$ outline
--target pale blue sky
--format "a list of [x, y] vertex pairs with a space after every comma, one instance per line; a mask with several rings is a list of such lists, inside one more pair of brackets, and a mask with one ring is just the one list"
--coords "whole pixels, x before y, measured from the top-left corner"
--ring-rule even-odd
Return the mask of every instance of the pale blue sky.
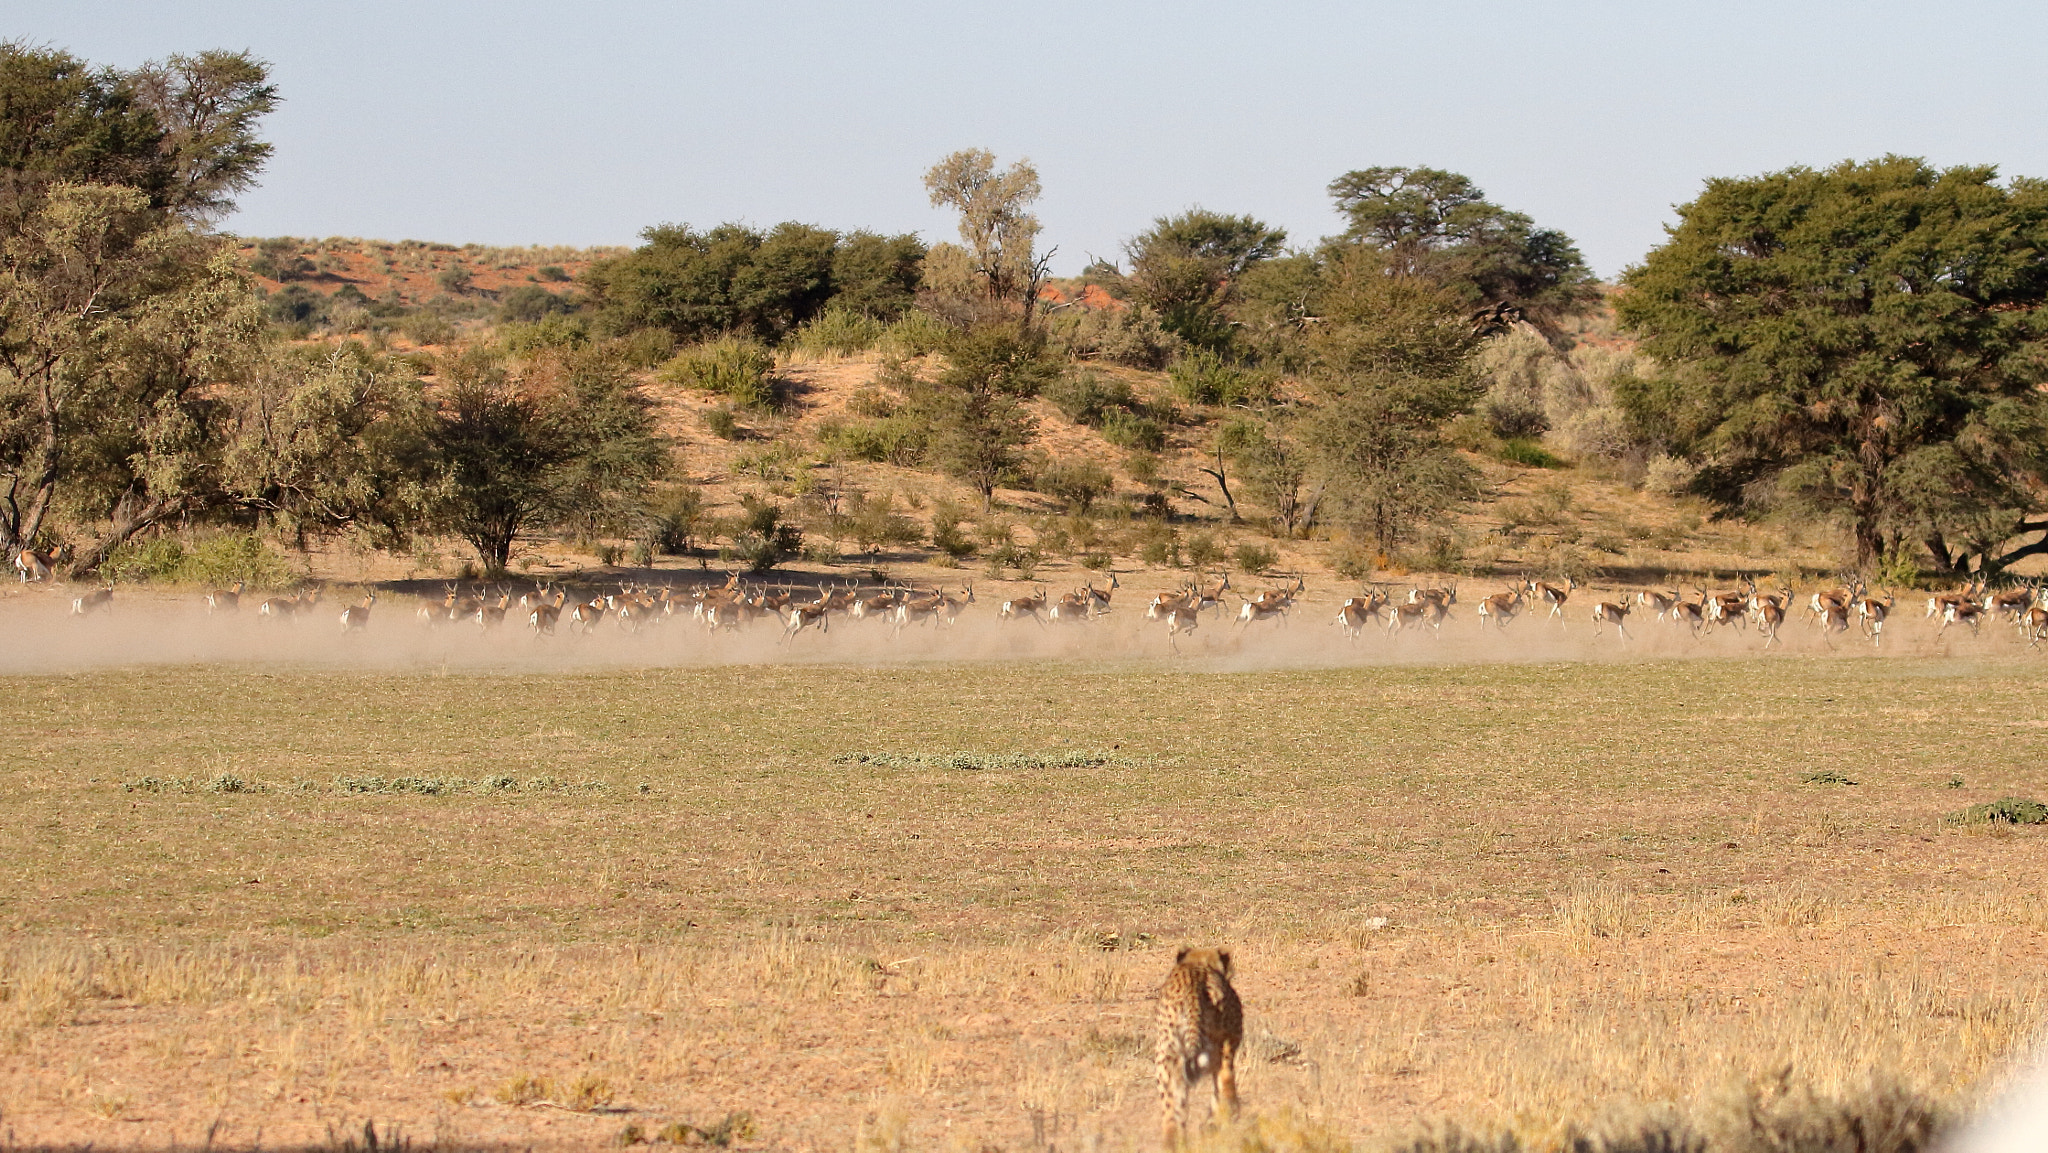
[[1047, 192], [1038, 209], [1060, 273], [1107, 255], [1156, 216], [1194, 205], [1261, 216], [1306, 243], [1339, 227], [1323, 188], [1342, 171], [1379, 164], [1426, 164], [1469, 174], [1496, 200], [1574, 236], [1598, 272], [1610, 276], [1658, 242], [1671, 206], [1695, 196], [1703, 179], [1897, 152], [2048, 177], [2048, 5], [2036, 3], [1113, 3], [731, 3], [334, 2], [0, 0], [0, 32], [118, 65], [211, 47], [248, 49], [271, 62], [286, 102], [265, 125], [277, 156], [227, 227], [247, 235], [347, 235], [491, 243], [629, 243], [650, 222], [798, 221], [952, 237], [951, 219], [927, 206], [919, 176], [941, 154], [972, 145], [1035, 161]]

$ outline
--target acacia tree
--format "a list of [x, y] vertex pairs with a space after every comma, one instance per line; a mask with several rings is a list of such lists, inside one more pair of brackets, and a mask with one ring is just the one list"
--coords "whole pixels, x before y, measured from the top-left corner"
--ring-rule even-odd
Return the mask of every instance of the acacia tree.
[[933, 207], [951, 207], [960, 214], [959, 233], [972, 262], [973, 273], [990, 300], [1021, 303], [1028, 307], [1043, 276], [1043, 265], [1033, 253], [1040, 222], [1028, 209], [1042, 194], [1038, 174], [1028, 160], [1018, 160], [998, 173], [993, 153], [978, 148], [952, 152], [928, 170], [923, 178]]
[[943, 349], [948, 366], [930, 379], [900, 369], [891, 383], [906, 394], [908, 414], [922, 421], [929, 430], [929, 457], [945, 471], [975, 488], [983, 497], [985, 511], [992, 509], [994, 490], [1015, 477], [1022, 463], [1021, 450], [1032, 438], [1036, 423], [1022, 403], [1057, 378], [1062, 369], [1037, 335], [1021, 333], [1007, 325], [988, 325], [954, 336]]
[[2048, 374], [2048, 183], [2023, 178], [2001, 185], [1989, 165], [1935, 169], [1917, 158], [1888, 157], [1819, 170], [1795, 168], [1754, 178], [1710, 180], [1701, 196], [1681, 209], [1667, 241], [1627, 273], [1617, 315], [1670, 371], [1624, 396], [1640, 423], [1705, 462], [1705, 487], [1728, 508], [1775, 496], [1842, 519], [1853, 532], [1859, 567], [1917, 538], [1938, 569], [1995, 572], [2048, 548], [2048, 517], [2038, 512], [2048, 475], [2048, 410], [2038, 389]]
[[1132, 239], [1124, 248], [1132, 268], [1125, 281], [1129, 294], [1158, 311], [1162, 326], [1189, 343], [1220, 351], [1231, 343], [1232, 325], [1226, 311], [1235, 298], [1237, 282], [1250, 268], [1281, 253], [1287, 233], [1248, 216], [1229, 216], [1197, 207], [1179, 215], [1156, 218], [1152, 228]]
[[1446, 420], [1470, 410], [1482, 392], [1470, 365], [1480, 342], [1454, 293], [1431, 280], [1392, 268], [1381, 253], [1357, 248], [1333, 259], [1314, 303], [1324, 320], [1309, 339], [1314, 366], [1307, 383], [1311, 401], [1297, 420], [1300, 438], [1317, 456], [1321, 483], [1304, 508], [1303, 521], [1312, 521], [1326, 497], [1354, 531], [1389, 552], [1420, 528], [1478, 493], [1477, 474], [1442, 436]]
[[265, 517], [303, 543], [309, 535], [351, 531], [378, 547], [402, 543], [436, 495], [425, 435], [426, 400], [420, 380], [401, 363], [351, 342], [329, 349], [273, 347], [229, 399], [219, 480], [225, 497], [238, 511]]
[[218, 450], [215, 385], [234, 378], [260, 326], [249, 287], [223, 242], [196, 231], [253, 180], [270, 148], [254, 136], [255, 124], [276, 102], [260, 62], [229, 52], [176, 58], [126, 73], [89, 65], [63, 52], [0, 43], [0, 485], [0, 542], [10, 551], [30, 544], [59, 505], [80, 521], [100, 521], [106, 529], [73, 563], [72, 572], [89, 571], [136, 531], [206, 504], [213, 492]]
[[1454, 291], [1467, 305], [1510, 304], [1521, 308], [1530, 320], [1543, 327], [1591, 302], [1596, 296], [1593, 276], [1570, 238], [1558, 230], [1538, 228], [1530, 217], [1487, 201], [1482, 190], [1464, 175], [1425, 167], [1377, 167], [1345, 173], [1330, 184], [1329, 191], [1350, 224], [1341, 241], [1379, 249], [1397, 272], [1430, 279]]
[[470, 542], [489, 574], [503, 573], [517, 538], [537, 527], [576, 518], [591, 526], [615, 517], [661, 473], [668, 449], [654, 434], [646, 402], [633, 393], [624, 368], [602, 352], [552, 350], [517, 368], [492, 349], [474, 346], [446, 363], [436, 411], [429, 416], [424, 433], [437, 496], [427, 513], [429, 522]]

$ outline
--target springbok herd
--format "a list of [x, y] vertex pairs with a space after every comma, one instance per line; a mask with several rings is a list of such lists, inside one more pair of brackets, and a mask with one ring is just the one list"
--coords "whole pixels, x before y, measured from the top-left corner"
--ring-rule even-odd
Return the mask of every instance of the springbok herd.
[[[487, 633], [515, 623], [541, 638], [559, 632], [592, 635], [609, 619], [616, 630], [634, 634], [681, 619], [712, 633], [741, 631], [772, 617], [785, 642], [809, 630], [828, 634], [835, 621], [856, 621], [896, 633], [912, 626], [951, 627], [977, 599], [971, 582], [951, 593], [939, 588], [835, 586], [808, 590], [749, 588], [735, 572], [720, 586], [622, 585], [616, 591], [574, 600], [562, 586], [539, 584], [517, 596], [510, 586], [446, 584], [439, 598], [413, 598], [408, 616], [421, 627], [470, 626]], [[1628, 619], [1652, 617], [1699, 640], [1719, 629], [1754, 632], [1766, 650], [1784, 643], [1780, 632], [1797, 612], [1830, 646], [1853, 626], [1874, 645], [1881, 645], [1898, 600], [1895, 591], [1878, 598], [1860, 581], [1813, 592], [1801, 603], [1790, 588], [1760, 589], [1753, 580], [1723, 591], [1647, 589], [1573, 597], [1582, 587], [1572, 578], [1558, 584], [1523, 578], [1514, 587], [1478, 599], [1472, 612], [1482, 629], [1503, 630], [1526, 613], [1567, 627], [1582, 602], [1597, 638], [1611, 628], [1621, 642], [1631, 640]], [[1226, 597], [1236, 597], [1235, 625], [1286, 624], [1304, 598], [1302, 577], [1243, 596], [1225, 575], [1211, 582], [1193, 582], [1149, 599], [1143, 619], [1163, 627], [1171, 651], [1208, 616], [1219, 623], [1226, 617]], [[1982, 583], [1927, 597], [1925, 617], [1942, 633], [1959, 624], [1978, 634], [1987, 621], [2009, 624], [2030, 649], [2048, 638], [2048, 588], [2036, 583], [1995, 590]], [[1343, 600], [1332, 622], [1353, 642], [1371, 628], [1390, 636], [1414, 629], [1439, 635], [1461, 601], [1457, 583], [1398, 592], [1382, 585]], [[1091, 582], [1055, 598], [1046, 587], [998, 602], [994, 616], [999, 624], [1082, 625], [1109, 615], [1121, 581], [1113, 574], [1104, 588]], [[322, 608], [323, 589], [315, 585], [301, 592], [267, 597], [253, 606], [261, 621], [291, 622], [314, 617]], [[337, 618], [343, 635], [368, 629], [378, 593], [342, 607]], [[114, 590], [111, 585], [82, 593], [71, 601], [73, 616], [85, 617], [109, 610]], [[204, 593], [209, 614], [238, 613], [242, 607], [244, 584]]]

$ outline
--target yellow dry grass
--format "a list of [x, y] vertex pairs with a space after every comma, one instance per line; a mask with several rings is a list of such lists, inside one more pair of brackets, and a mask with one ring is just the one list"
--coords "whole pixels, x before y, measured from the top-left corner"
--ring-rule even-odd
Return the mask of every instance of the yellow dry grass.
[[[1942, 814], [2005, 794], [2042, 796], [2044, 690], [2030, 662], [1992, 658], [1441, 666], [1212, 673], [1126, 662], [693, 668], [522, 676], [201, 666], [7, 679], [4, 733], [15, 754], [0, 781], [0, 1105], [18, 1140], [134, 1145], [316, 1141], [371, 1121], [419, 1140], [575, 1147], [640, 1136], [806, 1149], [1147, 1147], [1154, 1129], [1148, 997], [1180, 942], [1228, 943], [1249, 1017], [1243, 1088], [1256, 1116], [1232, 1142], [1379, 1146], [1445, 1121], [1553, 1148], [1571, 1129], [1664, 1114], [1703, 1117], [1779, 1082], [1831, 1097], [1885, 1082], [1964, 1108], [2048, 1009], [2042, 834], [1944, 826]], [[1112, 750], [1120, 760], [1097, 768], [984, 771], [833, 763], [841, 752]], [[347, 793], [335, 778], [512, 776], [521, 788], [441, 794]], [[141, 778], [194, 779], [196, 792], [126, 790]], [[1829, 768], [1857, 785], [1804, 784]]]

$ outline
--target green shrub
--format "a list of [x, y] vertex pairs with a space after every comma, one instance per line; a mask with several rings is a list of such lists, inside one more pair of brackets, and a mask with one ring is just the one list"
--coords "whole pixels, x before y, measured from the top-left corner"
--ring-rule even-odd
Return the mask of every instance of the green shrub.
[[684, 555], [692, 549], [703, 534], [709, 518], [707, 504], [702, 491], [694, 485], [683, 484], [659, 491], [648, 502], [643, 513], [648, 527], [648, 539], [655, 550], [667, 555]]
[[703, 415], [703, 422], [708, 431], [718, 438], [729, 441], [736, 441], [744, 434], [738, 422], [734, 408], [729, 405], [722, 405], [706, 411]]
[[563, 268], [557, 265], [547, 265], [539, 268], [536, 273], [537, 278], [542, 281], [555, 282], [566, 282], [572, 279], [570, 274]]
[[1497, 455], [1503, 461], [1541, 469], [1555, 469], [1567, 467], [1567, 462], [1546, 450], [1539, 443], [1532, 439], [1517, 437], [1503, 441]]
[[221, 532], [188, 541], [166, 534], [130, 541], [117, 548], [103, 566], [103, 573], [119, 581], [142, 583], [154, 581], [227, 586], [239, 580], [253, 587], [280, 587], [300, 579], [287, 558], [252, 532]]
[[1261, 403], [1272, 398], [1273, 382], [1268, 374], [1233, 363], [1207, 349], [1190, 349], [1177, 358], [1168, 369], [1168, 377], [1176, 395], [1193, 404], [1233, 406]]
[[1128, 449], [1146, 452], [1158, 452], [1166, 446], [1166, 431], [1163, 425], [1155, 419], [1121, 410], [1112, 410], [1103, 417], [1099, 431], [1111, 444]]
[[750, 339], [728, 336], [694, 345], [675, 355], [659, 372], [660, 379], [686, 387], [725, 396], [742, 405], [760, 408], [771, 407], [774, 401], [772, 374], [775, 366], [773, 354], [763, 345]]
[[821, 447], [850, 459], [893, 464], [908, 467], [922, 463], [929, 446], [929, 428], [924, 422], [904, 416], [893, 416], [889, 418], [821, 423], [817, 436]]
[[736, 560], [745, 564], [749, 571], [757, 574], [768, 571], [788, 558], [801, 555], [803, 548], [803, 535], [798, 526], [782, 522], [782, 509], [772, 502], [755, 496], [742, 497], [742, 514], [731, 526], [730, 543], [719, 551], [721, 559]]
[[531, 322], [517, 322], [501, 325], [499, 335], [507, 350], [516, 355], [529, 355], [535, 352], [552, 349], [569, 350], [584, 348], [591, 341], [587, 323], [580, 318], [557, 314]]
[[1108, 470], [1094, 461], [1048, 457], [1039, 461], [1033, 471], [1033, 484], [1036, 490], [1058, 500], [1071, 512], [1084, 513], [1099, 499], [1114, 490], [1114, 478]]
[[2048, 806], [2038, 801], [2014, 797], [2006, 797], [1997, 801], [1974, 805], [1947, 816], [1945, 822], [1952, 825], [1968, 825], [1998, 823], [2017, 825], [2048, 824]]
[[438, 273], [435, 281], [445, 292], [456, 295], [460, 295], [468, 290], [472, 281], [472, 273], [462, 264], [454, 264]]
[[574, 312], [576, 303], [566, 297], [535, 285], [521, 285], [506, 292], [499, 302], [499, 320], [508, 323], [532, 323], [557, 315]]
[[673, 333], [664, 328], [638, 328], [612, 341], [608, 347], [614, 350], [628, 367], [638, 370], [652, 369], [668, 360], [675, 353], [677, 341]]
[[924, 311], [913, 309], [888, 326], [877, 343], [879, 350], [891, 356], [908, 358], [926, 355], [938, 350], [951, 335], [951, 330], [941, 321]]
[[407, 314], [398, 325], [399, 332], [408, 339], [419, 345], [440, 345], [448, 343], [455, 336], [455, 327], [447, 318], [433, 311], [423, 309]]
[[1233, 555], [1235, 563], [1240, 570], [1252, 576], [1262, 576], [1276, 565], [1279, 559], [1278, 551], [1272, 547], [1254, 544], [1239, 545]]
[[1084, 370], [1065, 375], [1046, 389], [1044, 396], [1071, 420], [1088, 426], [1099, 426], [1107, 414], [1119, 409], [1135, 413], [1143, 407], [1127, 382], [1104, 376], [1097, 372]]
[[829, 307], [799, 327], [789, 341], [794, 348], [811, 355], [850, 355], [865, 352], [880, 342], [890, 327], [883, 322], [862, 312], [838, 307]]
[[1141, 538], [1137, 552], [1139, 559], [1151, 567], [1181, 567], [1181, 543], [1176, 532], [1162, 523], [1156, 523]]
[[963, 510], [952, 502], [942, 501], [935, 505], [932, 516], [931, 540], [934, 547], [956, 561], [971, 557], [977, 550], [977, 544], [961, 526], [965, 518]]
[[1212, 534], [1205, 532], [1190, 534], [1186, 542], [1184, 556], [1188, 567], [1199, 569], [1206, 569], [1215, 565], [1225, 558], [1226, 553], [1224, 547], [1216, 541]]

